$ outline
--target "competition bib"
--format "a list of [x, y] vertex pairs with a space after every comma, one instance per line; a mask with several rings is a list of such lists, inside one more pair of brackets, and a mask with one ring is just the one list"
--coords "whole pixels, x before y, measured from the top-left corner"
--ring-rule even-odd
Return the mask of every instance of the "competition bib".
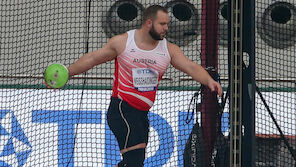
[[134, 68], [132, 69], [133, 83], [134, 87], [139, 91], [143, 92], [146, 91], [152, 91], [156, 90], [156, 88], [158, 83], [158, 79], [159, 75], [157, 71], [151, 69], [145, 68]]

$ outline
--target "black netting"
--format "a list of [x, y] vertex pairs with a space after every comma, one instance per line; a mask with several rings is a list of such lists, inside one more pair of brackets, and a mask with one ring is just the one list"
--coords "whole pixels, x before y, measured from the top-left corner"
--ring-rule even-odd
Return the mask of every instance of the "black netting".
[[[295, 118], [296, 114], [295, 109], [295, 85], [296, 73], [295, 65], [296, 59], [295, 55], [296, 49], [296, 27], [295, 29], [296, 22], [295, 18], [296, 14], [296, 7], [294, 1], [256, 1], [256, 18], [255, 22], [256, 26], [256, 84], [263, 96], [256, 95], [256, 133], [258, 148], [257, 147], [258, 155], [256, 161], [258, 166], [295, 166], [295, 133]], [[264, 100], [266, 104], [264, 106]]]

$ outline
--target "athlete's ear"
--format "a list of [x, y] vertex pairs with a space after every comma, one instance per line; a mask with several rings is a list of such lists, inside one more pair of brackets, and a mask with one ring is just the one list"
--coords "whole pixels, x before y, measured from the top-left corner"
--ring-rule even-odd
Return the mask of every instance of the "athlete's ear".
[[147, 27], [150, 28], [152, 27], [152, 19], [147, 19], [146, 22]]

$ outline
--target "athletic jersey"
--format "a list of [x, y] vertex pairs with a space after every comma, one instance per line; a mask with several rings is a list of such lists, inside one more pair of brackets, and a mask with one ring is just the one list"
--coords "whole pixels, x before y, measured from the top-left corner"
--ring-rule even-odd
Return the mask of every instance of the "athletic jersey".
[[113, 90], [112, 97], [116, 97], [125, 101], [138, 110], [147, 111], [151, 108], [155, 100], [156, 92], [158, 85], [160, 80], [164, 74], [169, 64], [171, 59], [168, 51], [166, 39], [160, 40], [155, 48], [151, 50], [143, 50], [137, 47], [134, 38], [135, 30], [131, 30], [127, 32], [128, 36], [125, 49], [115, 60], [115, 69], [113, 81]]

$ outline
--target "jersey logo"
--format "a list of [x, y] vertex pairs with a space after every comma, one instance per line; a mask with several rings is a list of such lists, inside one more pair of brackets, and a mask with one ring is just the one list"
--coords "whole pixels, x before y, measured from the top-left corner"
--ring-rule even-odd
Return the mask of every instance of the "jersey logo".
[[156, 54], [161, 56], [165, 56], [165, 53], [157, 52], [156, 53]]

